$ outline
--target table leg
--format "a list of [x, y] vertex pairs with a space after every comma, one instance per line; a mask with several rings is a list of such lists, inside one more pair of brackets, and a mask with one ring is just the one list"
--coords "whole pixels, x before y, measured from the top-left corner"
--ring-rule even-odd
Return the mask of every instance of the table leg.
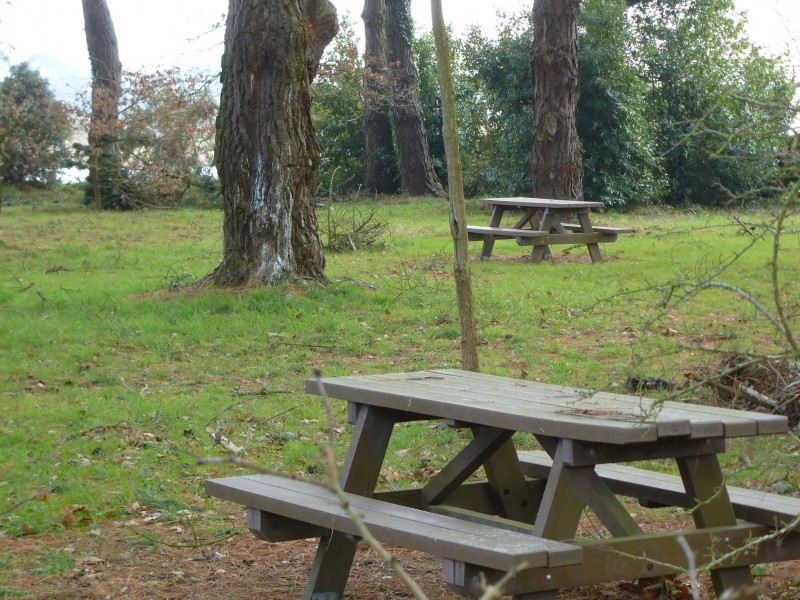
[[[502, 221], [502, 217], [505, 211], [505, 207], [500, 205], [493, 205], [489, 225], [491, 227], [500, 227]], [[490, 260], [495, 241], [493, 237], [487, 237], [483, 243], [480, 260]]]
[[583, 493], [581, 481], [592, 475], [594, 471], [592, 467], [571, 467], [565, 464], [563, 458], [563, 446], [560, 442], [553, 456], [553, 463], [547, 481], [543, 498], [534, 525], [533, 532], [535, 536], [556, 540], [572, 539], [577, 531], [580, 518], [587, 501]]
[[[378, 479], [395, 421], [394, 411], [366, 405], [360, 408], [352, 439], [340, 477], [340, 485], [345, 491], [365, 496], [372, 496]], [[329, 536], [321, 538], [304, 593], [303, 600], [340, 600], [349, 576], [355, 554], [357, 542], [353, 537], [339, 532], [334, 532]]]
[[[589, 212], [588, 211], [577, 213], [578, 219], [584, 233], [593, 233]], [[587, 246], [592, 262], [598, 262], [602, 261], [602, 257], [598, 243], [589, 243]]]
[[[549, 234], [552, 229], [557, 215], [549, 209], [544, 209], [539, 226], [539, 230]], [[544, 259], [549, 259], [552, 255], [549, 246], [546, 245], [542, 246], [534, 246], [531, 255], [531, 262], [537, 263], [542, 261]]]
[[[700, 528], [723, 526], [736, 524], [737, 521], [730, 501], [717, 455], [713, 454], [707, 454], [694, 457], [677, 459], [680, 472], [687, 493], [696, 500], [697, 506], [692, 513], [696, 526]], [[715, 569], [710, 572], [716, 596], [720, 597], [728, 589], [737, 589], [752, 586], [753, 582], [749, 567], [735, 567], [723, 569]]]
[[484, 467], [489, 482], [504, 511], [503, 517], [526, 523], [531, 523], [533, 511], [536, 503], [533, 499], [521, 468], [516, 450], [512, 441], [509, 439], [484, 462]]

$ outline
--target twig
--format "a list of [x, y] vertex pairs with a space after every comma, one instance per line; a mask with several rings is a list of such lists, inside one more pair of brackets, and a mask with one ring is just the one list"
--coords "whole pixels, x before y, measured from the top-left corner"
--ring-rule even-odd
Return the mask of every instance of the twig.
[[741, 226], [745, 233], [751, 236], [751, 237], [755, 237], [756, 234], [749, 228], [747, 224], [743, 223], [739, 218], [738, 216], [734, 216], [733, 219]]
[[0, 519], [18, 508], [28, 503], [33, 501], [38, 500], [45, 498], [48, 492], [40, 492], [30, 497], [20, 501], [12, 505], [7, 509], [0, 514]]
[[213, 538], [207, 541], [197, 541], [190, 543], [172, 542], [166, 541], [162, 538], [145, 534], [138, 530], [132, 530], [136, 535], [146, 540], [151, 541], [163, 546], [174, 548], [199, 548], [212, 545], [230, 538], [236, 535], [240, 533], [234, 532]]
[[[237, 389], [232, 392], [232, 395], [237, 396], [267, 396], [277, 394], [289, 394], [293, 392], [286, 390], [269, 390], [265, 388], [261, 388], [263, 389], [252, 391], [244, 391]], [[240, 404], [243, 402], [239, 402], [235, 404]]]
[[[206, 423], [207, 428], [211, 423], [215, 421], [224, 413], [246, 402], [246, 400], [240, 400], [228, 406], [220, 411]], [[263, 420], [268, 421], [283, 415], [296, 409], [299, 408], [299, 404], [294, 406], [269, 417]], [[291, 393], [286, 391], [274, 392], [277, 393]], [[233, 395], [245, 395], [243, 394], [237, 394], [235, 390]], [[265, 394], [258, 394], [261, 395], [267, 395]]]
[[795, 356], [800, 355], [800, 349], [794, 337], [784, 310], [780, 292], [779, 281], [779, 270], [778, 266], [780, 251], [780, 239], [785, 219], [787, 218], [790, 207], [797, 204], [797, 194], [798, 188], [795, 186], [791, 193], [793, 197], [784, 204], [777, 220], [773, 240], [773, 255], [771, 264], [772, 286], [774, 301], [778, 318], [783, 325], [780, 329], [794, 352]]
[[690, 579], [692, 596], [693, 600], [700, 600], [700, 587], [697, 578], [696, 561], [694, 553], [683, 535], [679, 535], [676, 540], [683, 550], [687, 559], [688, 573]]

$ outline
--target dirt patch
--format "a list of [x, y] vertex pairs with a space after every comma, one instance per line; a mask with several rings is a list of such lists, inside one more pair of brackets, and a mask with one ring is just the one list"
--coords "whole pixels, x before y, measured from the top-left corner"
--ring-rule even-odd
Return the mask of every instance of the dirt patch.
[[[15, 539], [0, 539], [0, 566], [4, 572], [0, 578], [0, 596], [19, 596], [38, 599], [95, 599], [118, 598], [171, 600], [186, 599], [223, 599], [240, 598], [291, 599], [300, 597], [316, 548], [316, 539], [272, 544], [259, 541], [245, 531], [209, 546], [197, 547], [183, 541], [179, 543], [156, 543], [125, 527], [113, 527], [109, 524], [96, 536], [86, 532], [31, 536]], [[345, 595], [345, 599], [380, 600], [411, 598], [410, 594], [371, 548], [360, 546]], [[563, 590], [558, 600], [677, 600], [690, 597], [684, 580], [666, 582], [625, 582]], [[459, 597], [442, 583], [442, 561], [429, 555], [402, 549], [394, 549], [395, 556], [432, 600], [455, 600]], [[796, 600], [800, 595], [800, 561], [761, 568], [762, 597], [774, 600]], [[655, 531], [684, 525], [680, 517], [668, 517], [645, 525], [646, 529]], [[601, 533], [588, 519], [582, 525], [582, 534], [597, 535]], [[703, 600], [711, 598], [709, 581], [702, 577]], [[244, 519], [239, 511], [229, 514], [239, 526]], [[155, 525], [162, 528], [166, 541], [168, 525]]]

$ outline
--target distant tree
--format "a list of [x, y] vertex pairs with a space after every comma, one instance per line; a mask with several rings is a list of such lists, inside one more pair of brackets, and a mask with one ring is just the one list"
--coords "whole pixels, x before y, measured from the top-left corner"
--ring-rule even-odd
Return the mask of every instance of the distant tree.
[[392, 87], [392, 107], [395, 129], [395, 138], [399, 160], [402, 190], [406, 193], [414, 195], [429, 195], [444, 197], [445, 193], [434, 171], [430, 156], [419, 97], [417, 75], [412, 56], [413, 23], [410, 14], [410, 0], [386, 0], [387, 55], [390, 79]]
[[386, 60], [386, 7], [385, 0], [365, 0], [361, 17], [364, 23], [365, 33], [365, 45], [363, 79], [364, 148], [364, 187], [366, 191], [380, 193], [395, 193], [399, 187], [399, 175], [392, 130], [390, 99], [390, 87]]
[[746, 37], [743, 19], [736, 14], [733, 0], [665, 0], [637, 6], [633, 14], [638, 65], [649, 84], [648, 117], [659, 127], [658, 150], [664, 155], [670, 186], [666, 199], [671, 205], [688, 203], [718, 205], [732, 201], [755, 200], [774, 194], [779, 165], [776, 156], [782, 151], [791, 117], [790, 105], [796, 86], [778, 60], [763, 56]]
[[68, 141], [72, 134], [69, 108], [63, 103], [56, 100], [47, 80], [25, 62], [11, 67], [9, 74], [0, 84], [0, 181], [11, 184], [46, 183], [54, 180], [58, 170], [69, 165], [69, 150]]
[[137, 191], [132, 201], [138, 206], [178, 206], [189, 191], [208, 186], [212, 178], [215, 125], [218, 103], [208, 84], [210, 77], [199, 74], [185, 74], [175, 68], [151, 73], [126, 73], [123, 80], [122, 110], [119, 125], [120, 157], [126, 178], [134, 183]]
[[[215, 76], [199, 73], [184, 73], [175, 68], [151, 72], [124, 72], [122, 78], [122, 90], [117, 131], [118, 160], [120, 165], [119, 180], [112, 183], [115, 188], [124, 190], [126, 207], [139, 208], [150, 206], [171, 207], [179, 205], [190, 190], [208, 196], [208, 188], [213, 186], [213, 160], [215, 125], [218, 103], [209, 85]], [[78, 97], [76, 112], [80, 125], [88, 129], [92, 117], [91, 99], [84, 94]], [[88, 169], [93, 155], [89, 147], [85, 153]]]
[[[438, 64], [435, 37], [433, 32], [429, 32], [412, 38], [412, 54], [417, 74], [418, 90], [424, 125], [431, 161], [437, 178], [442, 182], [448, 181], [448, 170], [443, 133], [443, 112], [441, 87], [438, 78]], [[456, 80], [459, 75], [458, 70], [458, 41], [450, 46], [451, 79], [455, 94]]]
[[269, 285], [291, 278], [324, 279], [324, 261], [314, 208], [314, 198], [320, 155], [311, 120], [311, 84], [324, 49], [337, 32], [336, 10], [328, 0], [230, 0], [225, 33], [225, 49], [222, 61], [222, 88], [217, 130], [215, 158], [224, 200], [223, 257], [221, 264], [205, 281], [223, 286], [248, 286]]
[[[469, 32], [463, 46], [464, 68], [472, 94], [474, 106], [458, 121], [463, 125], [472, 122], [471, 133], [462, 140], [467, 150], [462, 154], [465, 165], [465, 180], [474, 182], [469, 186], [477, 193], [489, 195], [526, 195], [531, 193], [531, 152], [533, 144], [533, 85], [531, 59], [531, 40], [533, 36], [532, 15], [530, 11], [524, 14], [505, 15], [499, 22], [496, 35], [489, 39], [477, 28]], [[473, 169], [467, 168], [470, 163], [475, 164]]]
[[534, 77], [534, 133], [532, 157], [533, 192], [535, 197], [563, 199], [583, 199], [583, 169], [581, 149], [577, 129], [577, 111], [579, 91], [578, 80], [578, 17], [580, 10], [580, 0], [534, 0], [534, 32], [531, 59]]
[[[362, 95], [365, 83], [364, 71], [359, 60], [358, 45], [352, 23], [345, 16], [340, 21], [338, 33], [322, 58], [317, 75], [312, 85], [312, 111], [313, 123], [322, 152], [319, 175], [320, 195], [333, 194], [343, 194], [361, 187], [364, 182], [365, 166], [375, 151], [365, 153], [365, 119], [368, 112], [362, 104]], [[389, 130], [389, 146], [391, 149], [391, 130]], [[391, 190], [376, 190], [385, 192]]]
[[579, 76], [580, 96], [578, 104], [577, 125], [582, 149], [584, 172], [584, 194], [586, 198], [605, 202], [607, 206], [649, 204], [661, 201], [667, 188], [663, 159], [658, 150], [659, 128], [648, 115], [647, 99], [652, 97], [647, 82], [639, 74], [629, 57], [634, 40], [626, 13], [626, 1], [583, 0], [579, 24]]
[[112, 19], [106, 0], [82, 0], [87, 45], [92, 75], [92, 113], [88, 136], [91, 158], [89, 162], [91, 193], [96, 208], [128, 208], [124, 191], [120, 189], [121, 175], [118, 138], [118, 116], [120, 99], [122, 91], [122, 66], [119, 58], [118, 43]]

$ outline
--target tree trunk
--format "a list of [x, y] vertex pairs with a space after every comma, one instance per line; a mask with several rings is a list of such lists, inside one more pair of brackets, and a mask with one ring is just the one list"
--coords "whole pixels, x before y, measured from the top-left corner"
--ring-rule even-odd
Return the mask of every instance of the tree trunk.
[[268, 285], [295, 278], [324, 280], [324, 260], [314, 207], [314, 195], [320, 155], [311, 120], [311, 80], [325, 46], [334, 38], [337, 26], [335, 7], [326, 0], [313, 0], [300, 3], [295, 0], [230, 0], [225, 33], [225, 49], [222, 61], [222, 88], [217, 128], [215, 159], [224, 199], [224, 251], [222, 263], [207, 279], [220, 286], [249, 286]]
[[92, 153], [89, 161], [90, 177], [92, 182], [96, 208], [107, 207], [122, 207], [126, 204], [120, 194], [121, 170], [119, 162], [118, 116], [121, 92], [122, 67], [119, 57], [118, 44], [111, 15], [105, 0], [82, 0], [87, 45], [92, 74], [92, 111], [88, 136], [88, 140]]
[[469, 262], [466, 209], [463, 188], [463, 173], [458, 140], [456, 100], [453, 83], [449, 41], [443, 19], [441, 0], [431, 0], [433, 32], [435, 37], [438, 67], [438, 76], [442, 97], [443, 131], [447, 161], [450, 204], [450, 226], [454, 244], [454, 276], [460, 316], [462, 368], [471, 371], [478, 371], [477, 337]]
[[399, 159], [402, 189], [406, 193], [414, 195], [430, 195], [444, 197], [445, 193], [434, 172], [423, 123], [422, 110], [419, 99], [417, 75], [412, 59], [411, 44], [413, 25], [410, 15], [410, 0], [386, 0], [387, 17], [386, 22], [389, 70], [393, 93], [392, 106], [395, 124], [395, 133]]
[[543, 198], [564, 199], [583, 199], [583, 172], [581, 150], [577, 132], [578, 70], [577, 24], [580, 0], [534, 0], [534, 34], [532, 60], [534, 77], [535, 109], [534, 136], [532, 158], [532, 176], [534, 184], [534, 196]]
[[384, 193], [393, 193], [397, 191], [397, 166], [392, 135], [389, 100], [385, 42], [385, 0], [365, 0], [362, 16], [365, 28], [364, 83], [364, 186], [367, 192]]

